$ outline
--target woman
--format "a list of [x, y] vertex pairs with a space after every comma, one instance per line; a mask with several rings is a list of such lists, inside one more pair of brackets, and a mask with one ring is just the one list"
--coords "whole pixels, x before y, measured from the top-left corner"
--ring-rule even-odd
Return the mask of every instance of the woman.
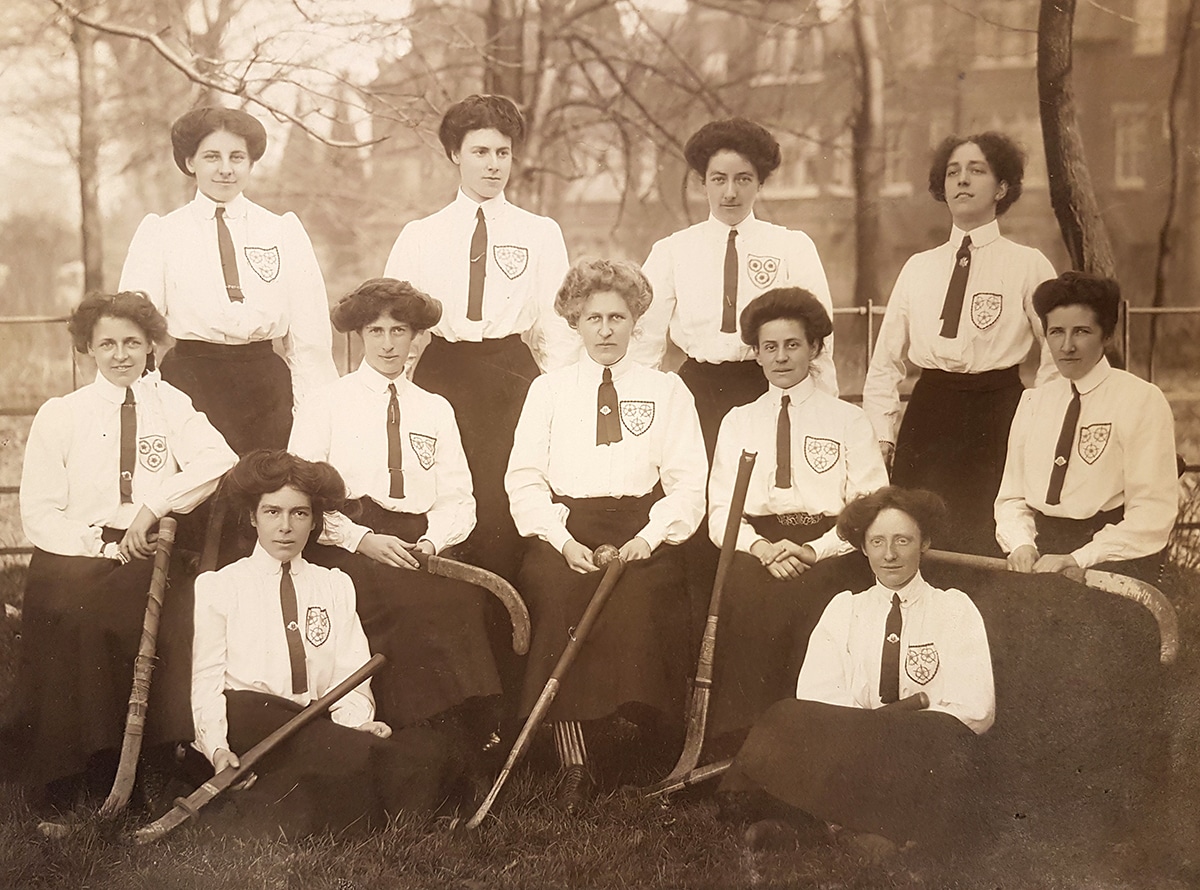
[[841, 589], [862, 590], [872, 584], [867, 562], [836, 532], [836, 518], [848, 501], [887, 485], [888, 479], [871, 427], [862, 410], [817, 388], [809, 371], [833, 326], [825, 309], [811, 293], [800, 288], [772, 289], [751, 301], [741, 313], [741, 337], [753, 348], [769, 391], [750, 404], [733, 408], [721, 423], [709, 484], [708, 531], [718, 548], [724, 535], [741, 451], [757, 453], [743, 514], [738, 525], [735, 555], [722, 597], [713, 685], [712, 736], [747, 730], [768, 705], [792, 694], [813, 625], [832, 596]]
[[[196, 180], [197, 194], [190, 203], [164, 216], [148, 214], [139, 226], [130, 245], [121, 276], [120, 289], [145, 291], [165, 317], [175, 345], [162, 362], [163, 378], [189, 395], [240, 456], [256, 448], [285, 448], [295, 407], [322, 385], [336, 379], [325, 285], [308, 235], [293, 212], [279, 216], [249, 201], [243, 194], [267, 145], [263, 124], [240, 110], [205, 106], [188, 112], [175, 122], [170, 132], [175, 162], [184, 175]], [[272, 339], [282, 340], [282, 359], [272, 350]]]
[[[765, 383], [753, 359], [752, 349], [736, 329], [738, 315], [753, 298], [773, 287], [799, 286], [813, 293], [832, 317], [832, 303], [824, 270], [812, 240], [805, 233], [758, 220], [753, 209], [766, 179], [782, 162], [778, 143], [765, 128], [743, 118], [709, 122], [692, 135], [685, 147], [686, 162], [703, 183], [710, 210], [709, 219], [655, 242], [644, 268], [655, 298], [642, 323], [643, 334], [634, 344], [633, 359], [650, 367], [660, 368], [669, 337], [687, 356], [679, 372], [695, 398], [708, 454], [712, 455], [720, 422], [730, 408], [751, 402], [765, 391]], [[820, 388], [836, 397], [838, 392], [831, 332], [812, 371]]]
[[[995, 553], [992, 505], [999, 486], [1009, 427], [1023, 388], [1018, 369], [1034, 344], [1042, 346], [1042, 332], [1032, 305], [1032, 293], [1039, 283], [1054, 276], [1054, 269], [1040, 251], [1002, 238], [997, 221], [1021, 196], [1024, 154], [1008, 137], [992, 131], [966, 137], [949, 136], [937, 149], [930, 168], [929, 189], [935, 199], [948, 205], [953, 225], [948, 242], [909, 258], [893, 287], [864, 385], [863, 406], [873, 425], [896, 485], [933, 490], [947, 502], [953, 521], [943, 546], [983, 554]], [[907, 376], [906, 359], [921, 369], [901, 424], [900, 386]], [[1044, 348], [1037, 380], [1039, 384], [1055, 375], [1053, 362]]]
[[[91, 765], [92, 791], [111, 783], [121, 740], [151, 575], [159, 520], [169, 513], [189, 513], [215, 490], [219, 479], [237, 458], [202, 413], [195, 410], [187, 396], [146, 369], [156, 345], [167, 335], [166, 321], [144, 294], [88, 295], [72, 313], [68, 326], [76, 350], [96, 361], [96, 380], [68, 395], [43, 403], [29, 431], [20, 489], [20, 508], [25, 535], [34, 545], [25, 588], [18, 730], [27, 743], [26, 765], [29, 778], [37, 784], [80, 775]], [[190, 634], [190, 584], [176, 564], [164, 605], [146, 743], [190, 738], [186, 691]], [[57, 788], [68, 795], [78, 784], [68, 780]]]
[[676, 375], [639, 367], [627, 354], [632, 331], [651, 300], [650, 287], [636, 265], [599, 260], [577, 264], [568, 274], [556, 299], [556, 309], [579, 333], [588, 357], [534, 380], [519, 420], [505, 482], [516, 527], [529, 541], [523, 556], [517, 585], [527, 599], [534, 628], [519, 712], [528, 715], [602, 577], [593, 555], [600, 544], [613, 544], [629, 564], [549, 711], [563, 768], [562, 801], [569, 811], [579, 806], [585, 793], [587, 757], [582, 721], [597, 721], [623, 710], [631, 719], [645, 715], [648, 723], [676, 720], [682, 709], [689, 656], [686, 599], [676, 546], [694, 533], [703, 516], [707, 461], [691, 395]]
[[[778, 702], [756, 724], [722, 784], [722, 791], [766, 792], [766, 802], [781, 802], [802, 812], [792, 817], [821, 836], [825, 823], [885, 839], [861, 838], [860, 847], [882, 847], [914, 841], [927, 844], [947, 843], [971, 824], [967, 816], [972, 798], [970, 760], [975, 736], [989, 730], [995, 718], [995, 692], [986, 630], [977, 609], [962, 591], [933, 588], [920, 575], [921, 558], [945, 520], [945, 506], [934, 494], [889, 486], [851, 502], [838, 519], [838, 530], [847, 541], [865, 553], [877, 582], [863, 593], [841, 592], [830, 602], [813, 633], [796, 688], [796, 699]], [[758, 825], [746, 834], [751, 843], [772, 838], [774, 825]]]
[[563, 366], [578, 359], [578, 342], [553, 310], [554, 296], [568, 267], [567, 252], [558, 223], [508, 203], [504, 191], [525, 136], [525, 121], [514, 103], [503, 96], [473, 95], [450, 107], [440, 125], [439, 136], [447, 157], [457, 168], [461, 186], [455, 200], [435, 214], [406, 224], [387, 259], [384, 276], [407, 281], [440, 301], [444, 310], [411, 376], [422, 388], [447, 398], [456, 411], [474, 483], [479, 523], [463, 552], [467, 559], [511, 579], [515, 576], [520, 539], [511, 521], [502, 481], [514, 429], [529, 384], [539, 372]]
[[1104, 352], [1112, 341], [1120, 307], [1120, 289], [1116, 281], [1080, 272], [1068, 272], [1039, 286], [1032, 298], [1060, 377], [1023, 395], [1012, 424], [1002, 482], [995, 503], [996, 536], [1014, 572], [1075, 572], [1095, 566], [1157, 581], [1179, 505], [1173, 418], [1169, 403], [1157, 386], [1110, 366]]
[[358, 611], [372, 649], [390, 659], [374, 682], [380, 718], [398, 727], [436, 718], [455, 727], [455, 735], [477, 752], [496, 725], [484, 717], [502, 690], [488, 637], [488, 596], [477, 587], [421, 572], [411, 550], [437, 555], [465, 540], [475, 524], [472, 482], [451, 405], [407, 380], [403, 373], [413, 339], [439, 321], [441, 305], [406, 282], [380, 277], [365, 282], [332, 309], [333, 326], [341, 333], [358, 332], [365, 356], [357, 369], [316, 394], [299, 411], [289, 447], [300, 458], [330, 462], [345, 478], [353, 501], [345, 511], [326, 514], [323, 529], [306, 551], [314, 563], [343, 570], [353, 579], [358, 594]]
[[[367, 640], [355, 611], [355, 588], [347, 574], [308, 563], [301, 554], [312, 532], [320, 533], [324, 512], [342, 506], [345, 490], [340, 476], [329, 464], [308, 462], [284, 452], [257, 451], [243, 458], [229, 476], [229, 486], [242, 518], [252, 526], [257, 540], [252, 554], [216, 572], [202, 574], [196, 581], [192, 704], [197, 748], [217, 772], [240, 763], [236, 751], [246, 751], [345, 679], [370, 658]], [[438, 734], [419, 728], [395, 734], [386, 723], [376, 720], [369, 679], [332, 705], [327, 719], [318, 719], [258, 763], [256, 779], [234, 798], [240, 823], [290, 837], [381, 824], [402, 811], [430, 812], [437, 806], [452, 770]]]

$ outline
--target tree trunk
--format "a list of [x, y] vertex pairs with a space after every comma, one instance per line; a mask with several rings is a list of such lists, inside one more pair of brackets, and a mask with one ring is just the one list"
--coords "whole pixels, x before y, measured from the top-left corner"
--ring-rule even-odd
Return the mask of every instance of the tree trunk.
[[486, 39], [484, 58], [484, 88], [487, 93], [507, 96], [523, 108], [525, 101], [524, 78], [524, 0], [489, 0], [485, 17]]
[[856, 247], [855, 304], [862, 306], [879, 302], [880, 193], [883, 179], [883, 152], [881, 142], [883, 131], [883, 68], [876, 25], [875, 0], [856, 0], [853, 13], [855, 40], [859, 71], [859, 102], [853, 126], [853, 162], [855, 193], [855, 237]]
[[78, 163], [81, 203], [81, 228], [84, 275], [84, 293], [103, 289], [103, 225], [99, 197], [99, 173], [98, 168], [100, 139], [98, 113], [99, 100], [95, 58], [95, 32], [75, 21], [72, 25], [72, 39], [78, 62], [79, 131]]
[[1041, 0], [1039, 16], [1037, 70], [1039, 103], [1048, 174], [1051, 201], [1073, 268], [1110, 277], [1114, 276], [1115, 264], [1112, 245], [1101, 215], [1084, 154], [1071, 82], [1072, 66], [1072, 34], [1076, 0]]

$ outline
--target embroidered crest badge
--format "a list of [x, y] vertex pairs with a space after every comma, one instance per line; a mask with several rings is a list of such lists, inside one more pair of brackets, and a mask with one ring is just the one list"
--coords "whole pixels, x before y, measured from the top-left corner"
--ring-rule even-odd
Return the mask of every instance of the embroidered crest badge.
[[416, 454], [421, 467], [425, 470], [430, 470], [434, 463], [436, 448], [436, 438], [429, 436], [410, 432], [409, 437], [411, 447]]
[[161, 435], [154, 435], [139, 438], [138, 443], [139, 462], [148, 470], [152, 472], [157, 472], [165, 466], [168, 453], [168, 448], [165, 436]]
[[1104, 451], [1111, 435], [1111, 423], [1087, 425], [1080, 429], [1078, 447], [1078, 452], [1084, 461], [1090, 465], [1095, 463]]
[[529, 257], [529, 252], [528, 248], [510, 245], [494, 245], [493, 250], [493, 255], [496, 263], [510, 280], [516, 279], [526, 270]]
[[972, 295], [970, 312], [972, 323], [980, 330], [985, 330], [994, 324], [1000, 316], [1003, 305], [1002, 295], [995, 293], [979, 292]]
[[280, 270], [280, 253], [278, 247], [263, 248], [246, 246], [244, 250], [248, 263], [256, 274], [265, 282], [270, 283], [276, 279]]
[[640, 436], [648, 430], [653, 422], [655, 414], [655, 403], [651, 401], [620, 401], [620, 414], [622, 423], [634, 436]]
[[327, 641], [330, 631], [330, 619], [326, 609], [318, 606], [309, 606], [306, 613], [306, 638], [314, 647], [319, 647]]
[[828, 471], [836, 464], [840, 456], [840, 443], [830, 439], [809, 436], [805, 436], [804, 445], [805, 458], [810, 467], [819, 474]]
[[933, 679], [939, 668], [940, 663], [938, 653], [933, 643], [927, 643], [908, 647], [905, 663], [906, 674], [915, 682], [921, 685], [926, 685]]
[[764, 288], [770, 287], [776, 278], [780, 265], [780, 259], [776, 257], [749, 255], [747, 261], [747, 269], [750, 279], [757, 287]]

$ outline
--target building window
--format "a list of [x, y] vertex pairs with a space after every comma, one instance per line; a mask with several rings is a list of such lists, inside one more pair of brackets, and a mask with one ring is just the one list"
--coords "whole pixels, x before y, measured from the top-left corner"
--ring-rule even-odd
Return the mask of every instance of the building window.
[[819, 133], [810, 129], [799, 135], [783, 134], [779, 138], [782, 158], [780, 167], [767, 182], [770, 195], [775, 198], [809, 198], [819, 195], [818, 160], [820, 156]]
[[840, 196], [852, 195], [855, 189], [853, 159], [853, 134], [849, 131], [843, 131], [835, 139], [830, 150], [830, 176], [828, 186], [829, 193]]
[[912, 194], [913, 187], [909, 173], [909, 160], [903, 124], [894, 121], [888, 124], [884, 136], [884, 175], [883, 194], [887, 196], [906, 196]]
[[1036, 25], [1037, 5], [1011, 0], [987, 0], [978, 4], [975, 20], [975, 66], [982, 68], [1031, 67], [1035, 65], [1037, 37]]
[[756, 72], [752, 82], [756, 85], [816, 81], [823, 77], [824, 52], [823, 35], [820, 27], [812, 25], [799, 25], [780, 22], [773, 26], [766, 33], [759, 35], [756, 53]]
[[1048, 186], [1048, 177], [1040, 119], [1034, 115], [1025, 114], [1013, 121], [1009, 127], [1010, 134], [1026, 154], [1026, 163], [1023, 183], [1026, 188], [1032, 187], [1041, 188]]
[[897, 61], [901, 67], [912, 69], [925, 69], [932, 66], [934, 59], [934, 18], [932, 5], [927, 3], [909, 5], [902, 13], [897, 51]]
[[1133, 15], [1135, 26], [1133, 41], [1133, 54], [1138, 55], [1162, 55], [1166, 48], [1168, 16], [1168, 0], [1135, 0]]
[[1114, 132], [1114, 183], [1117, 188], [1130, 189], [1144, 188], [1146, 182], [1148, 122], [1145, 106], [1141, 105], [1118, 105], [1113, 108]]

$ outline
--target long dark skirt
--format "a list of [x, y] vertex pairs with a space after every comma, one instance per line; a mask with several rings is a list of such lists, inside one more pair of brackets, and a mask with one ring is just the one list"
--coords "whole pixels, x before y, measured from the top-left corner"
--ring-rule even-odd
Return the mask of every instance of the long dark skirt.
[[240, 456], [258, 448], [283, 449], [287, 447], [291, 429], [293, 396], [290, 372], [284, 360], [274, 352], [270, 340], [241, 345], [228, 345], [180, 339], [162, 360], [161, 368], [162, 378], [191, 397], [194, 407], [204, 413], [234, 451]]
[[[623, 705], [635, 703], [651, 707], [672, 721], [682, 716], [688, 669], [687, 606], [681, 565], [676, 547], [662, 544], [649, 560], [628, 563], [623, 575], [585, 641], [550, 710], [549, 720], [593, 720], [614, 714]], [[603, 572], [581, 574], [570, 570], [561, 554], [542, 540], [530, 540], [519, 572], [519, 586], [529, 605], [533, 630], [519, 712], [523, 716], [529, 714], [603, 576]], [[605, 542], [620, 547], [644, 526], [657, 492], [638, 498], [563, 499], [570, 509], [567, 526], [576, 540], [592, 549]]]
[[[486, 591], [472, 585], [418, 571], [388, 566], [341, 548], [310, 543], [304, 554], [316, 564], [343, 570], [354, 580], [359, 616], [373, 653], [383, 653], [389, 660], [372, 681], [379, 718], [398, 729], [440, 714], [471, 698], [499, 695], [501, 687], [489, 637], [489, 622], [500, 608]], [[363, 498], [363, 514], [356, 520], [379, 533], [393, 535], [412, 543], [427, 529], [425, 516], [390, 512]]]
[[[1047, 516], [1036, 511], [1034, 517], [1038, 536], [1037, 546], [1041, 554], [1068, 554], [1090, 542], [1093, 536], [1107, 525], [1119, 523], [1124, 517], [1123, 506], [1112, 510], [1101, 512], [1087, 519], [1073, 519]], [[1144, 580], [1152, 584], [1158, 584], [1166, 556], [1165, 550], [1136, 559], [1105, 563], [1092, 567], [1099, 570], [1120, 573]]]
[[730, 409], [753, 401], [768, 390], [767, 382], [759, 365], [754, 361], [715, 363], [698, 362], [689, 358], [681, 366], [678, 373], [693, 395], [709, 460], [712, 460], [717, 436], [721, 422]]
[[473, 491], [476, 501], [477, 524], [469, 539], [457, 548], [465, 560], [490, 570], [512, 581], [516, 576], [522, 543], [510, 513], [504, 481], [514, 433], [529, 385], [539, 372], [528, 348], [516, 334], [499, 340], [449, 342], [434, 335], [413, 373], [414, 383], [451, 401], [473, 481]]
[[972, 812], [976, 797], [976, 740], [972, 731], [948, 713], [858, 709], [792, 699], [775, 703], [755, 725], [722, 783], [721, 791], [746, 791], [759, 789], [815, 817], [857, 831], [877, 833], [899, 843], [912, 840], [931, 845], [952, 843], [979, 825], [977, 814]]
[[995, 539], [994, 504], [1003, 474], [1010, 426], [1023, 390], [1017, 367], [977, 374], [954, 374], [934, 369], [924, 369], [915, 385], [897, 438], [892, 478], [894, 485], [932, 490], [946, 501], [950, 515], [945, 537], [936, 546], [946, 549], [990, 555], [1001, 553]]
[[[257, 763], [254, 771], [259, 778], [250, 789], [226, 792], [221, 801], [227, 804], [213, 821], [218, 828], [250, 833], [281, 834], [293, 839], [324, 831], [362, 830], [386, 824], [387, 817], [403, 813], [430, 814], [442, 803], [460, 771], [439, 734], [424, 728], [411, 728], [396, 732], [387, 740], [323, 719], [316, 719]], [[303, 708], [288, 700], [256, 692], [226, 691], [229, 742], [233, 750], [241, 755], [297, 714]]]
[[[772, 577], [755, 556], [737, 551], [722, 594], [715, 650], [712, 703], [709, 717], [710, 735], [715, 738], [727, 733], [745, 732], [772, 703], [793, 697], [811, 633], [830, 600], [842, 590], [865, 590], [875, 582], [866, 558], [858, 552], [822, 560], [794, 580], [779, 580]], [[800, 545], [814, 539], [833, 525], [833, 516], [813, 526], [780, 526], [774, 517], [757, 517], [754, 524], [762, 536], [774, 541], [787, 537]]]
[[[24, 778], [36, 785], [83, 773], [94, 755], [120, 750], [153, 565], [152, 560], [135, 560], [123, 566], [110, 559], [57, 556], [37, 549], [31, 558], [24, 595], [22, 639], [14, 739], [25, 756]], [[174, 561], [162, 611], [142, 749], [164, 742], [190, 740], [193, 734], [190, 700], [193, 582]]]

